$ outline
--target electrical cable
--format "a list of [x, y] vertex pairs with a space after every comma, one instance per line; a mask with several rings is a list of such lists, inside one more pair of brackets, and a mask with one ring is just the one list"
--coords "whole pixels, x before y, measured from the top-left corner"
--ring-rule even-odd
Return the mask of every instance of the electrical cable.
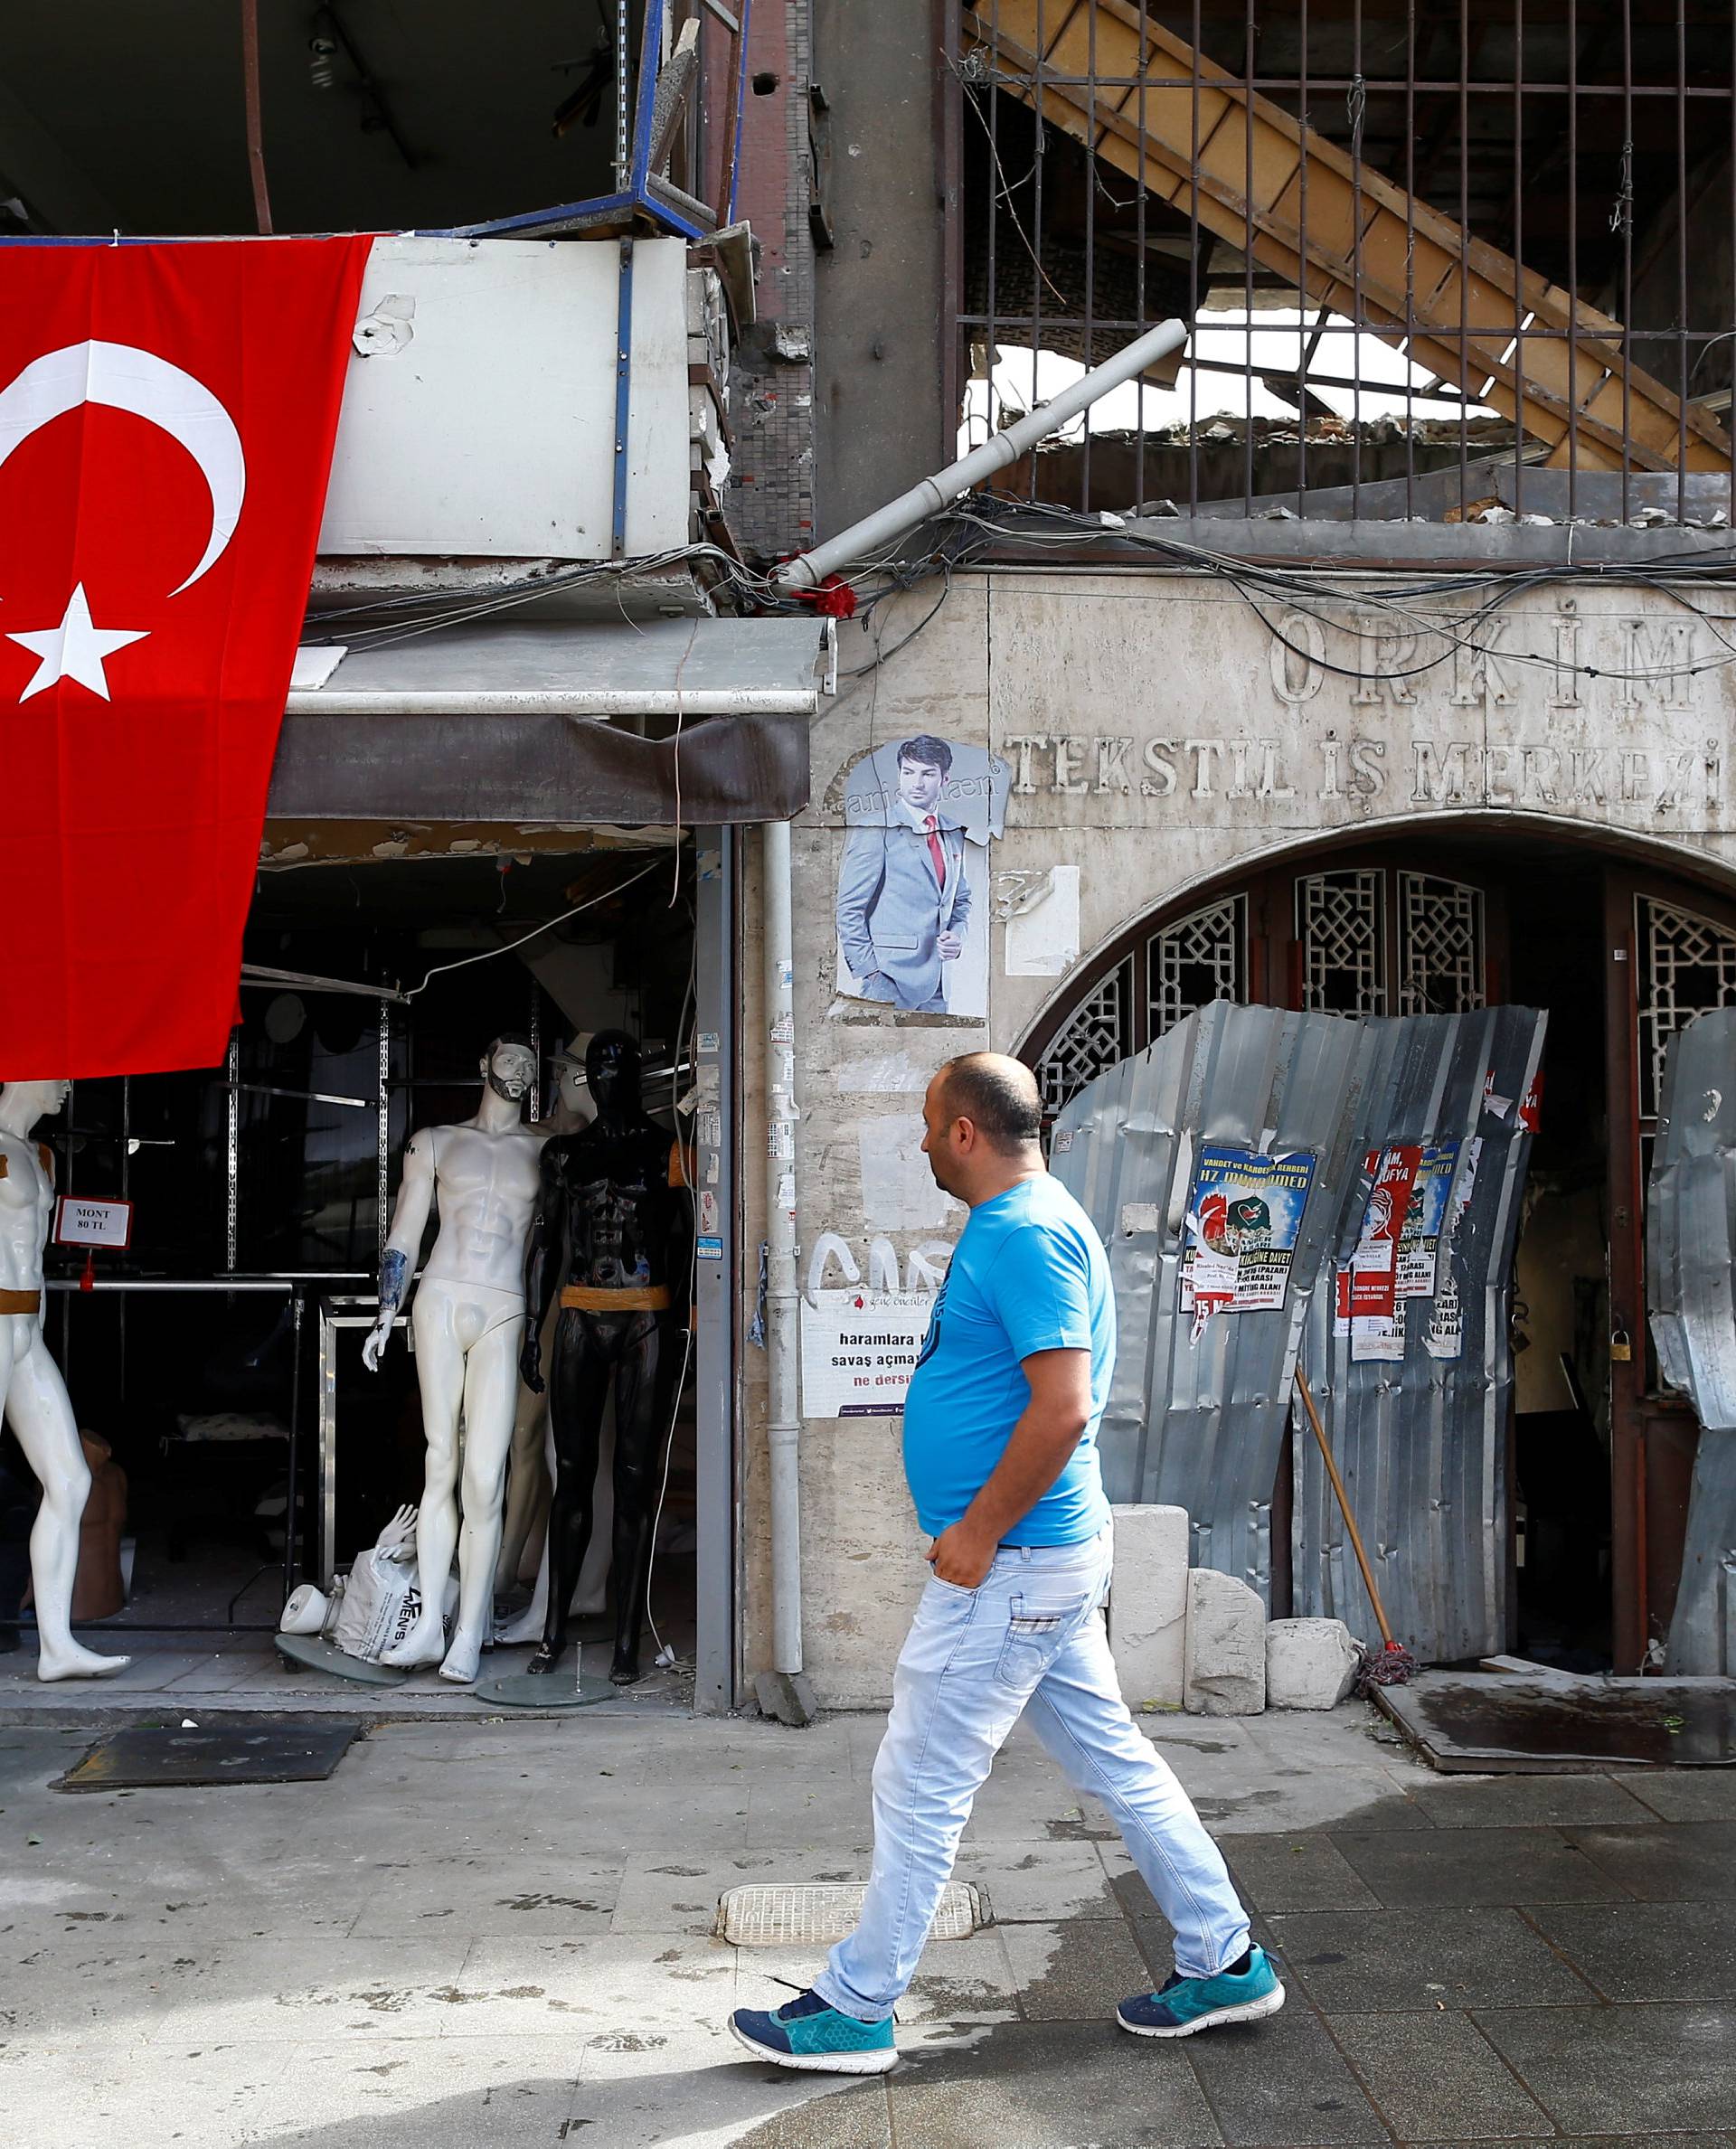
[[[674, 1436], [687, 1374], [693, 1356], [693, 1315], [697, 1295], [698, 1243], [696, 1213], [693, 1214], [687, 1321], [683, 1331], [683, 1361], [673, 1388], [668, 1423], [665, 1433], [663, 1470], [650, 1532], [645, 1585], [645, 1615], [657, 1649], [659, 1664], [667, 1653], [671, 1662], [664, 1668], [674, 1668], [678, 1662], [664, 1642], [652, 1611], [652, 1583], [656, 1561], [657, 1538], [672, 1467]], [[677, 1083], [684, 1062], [683, 1030], [691, 1037], [696, 1033], [697, 938], [695, 934], [691, 956], [688, 980], [678, 1021], [673, 1062]], [[678, 1099], [672, 1111], [675, 1127], [675, 1157], [691, 1205], [695, 1202], [689, 1167], [688, 1145], [683, 1140]], [[698, 1060], [694, 1054], [695, 1079]]]
[[659, 861], [656, 859], [639, 871], [554, 918], [539, 924], [514, 940], [429, 969], [417, 985], [406, 989], [402, 996], [407, 1002], [423, 992], [435, 976], [510, 953], [523, 945], [621, 892], [656, 870]]

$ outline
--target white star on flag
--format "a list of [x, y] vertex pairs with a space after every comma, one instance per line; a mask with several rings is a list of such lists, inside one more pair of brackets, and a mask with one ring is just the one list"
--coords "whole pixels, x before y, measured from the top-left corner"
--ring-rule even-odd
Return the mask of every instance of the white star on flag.
[[83, 585], [77, 584], [57, 629], [9, 633], [6, 636], [40, 658], [39, 667], [19, 697], [21, 703], [66, 676], [104, 699], [110, 699], [102, 661], [120, 648], [146, 638], [149, 630], [99, 630], [93, 625]]

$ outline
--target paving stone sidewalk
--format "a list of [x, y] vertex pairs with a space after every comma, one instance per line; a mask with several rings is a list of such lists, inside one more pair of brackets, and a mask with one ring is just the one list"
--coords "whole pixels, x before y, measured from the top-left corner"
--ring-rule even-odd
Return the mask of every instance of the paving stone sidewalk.
[[1167, 1934], [1101, 1814], [1080, 1807], [1031, 1739], [1015, 1737], [977, 1805], [960, 1870], [987, 1891], [995, 1923], [967, 1940], [931, 1946], [901, 2016], [901, 2067], [867, 2084], [789, 2075], [747, 2059], [722, 2029], [732, 2004], [774, 2004], [817, 1958], [732, 1948], [712, 1936], [718, 1893], [744, 1880], [859, 1880], [866, 1870], [868, 1779], [879, 1723], [835, 1717], [802, 1734], [758, 1722], [659, 1718], [379, 1725], [325, 1784], [70, 1796], [47, 1787], [89, 1741], [71, 1729], [0, 1730], [0, 2133], [8, 2149], [52, 2149], [111, 2137], [137, 2149], [233, 2149], [245, 2143], [405, 2149], [749, 2144], [766, 2149], [1302, 2149], [1302, 2144], [1587, 2142], [1736, 2149], [1736, 1772], [1444, 1780], [1410, 1762], [1368, 1709], [1352, 1703], [1328, 1716], [1154, 1720], [1148, 1727], [1219, 1833], [1291, 1992], [1286, 2012], [1261, 2027], [1163, 2044], [1127, 2038], [1108, 2019], [1117, 1999], [1167, 1974]]

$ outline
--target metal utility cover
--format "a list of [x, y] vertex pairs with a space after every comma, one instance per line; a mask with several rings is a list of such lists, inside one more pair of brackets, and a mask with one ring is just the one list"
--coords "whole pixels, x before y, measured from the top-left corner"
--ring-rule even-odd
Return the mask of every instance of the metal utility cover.
[[330, 1777], [361, 1728], [354, 1724], [314, 1723], [296, 1718], [275, 1718], [231, 1726], [191, 1730], [156, 1726], [130, 1727], [102, 1739], [53, 1786], [67, 1791], [111, 1791], [123, 1788], [215, 1786], [322, 1780]]
[[1679, 1680], [1641, 1678], [1524, 1680], [1518, 1677], [1425, 1673], [1408, 1686], [1379, 1689], [1373, 1697], [1439, 1770], [1445, 1773], [1540, 1773], [1599, 1771], [1611, 1766], [1736, 1766], [1736, 1682], [1719, 1679]]
[[[808, 1884], [742, 1886], [727, 1891], [721, 1899], [716, 1930], [724, 1940], [741, 1947], [828, 1946], [848, 1937], [859, 1922], [865, 1888], [858, 1884], [813, 1883]], [[971, 1884], [954, 1881], [947, 1884], [929, 1937], [934, 1940], [962, 1939], [990, 1920], [987, 1902], [981, 1890]]]

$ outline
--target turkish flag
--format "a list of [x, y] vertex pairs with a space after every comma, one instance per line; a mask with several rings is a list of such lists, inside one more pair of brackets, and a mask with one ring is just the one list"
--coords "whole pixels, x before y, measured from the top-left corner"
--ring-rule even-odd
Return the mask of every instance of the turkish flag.
[[235, 1017], [242, 928], [253, 884], [271, 766], [307, 595], [368, 239], [364, 238], [0, 248], [0, 1080], [90, 1077], [219, 1065]]

